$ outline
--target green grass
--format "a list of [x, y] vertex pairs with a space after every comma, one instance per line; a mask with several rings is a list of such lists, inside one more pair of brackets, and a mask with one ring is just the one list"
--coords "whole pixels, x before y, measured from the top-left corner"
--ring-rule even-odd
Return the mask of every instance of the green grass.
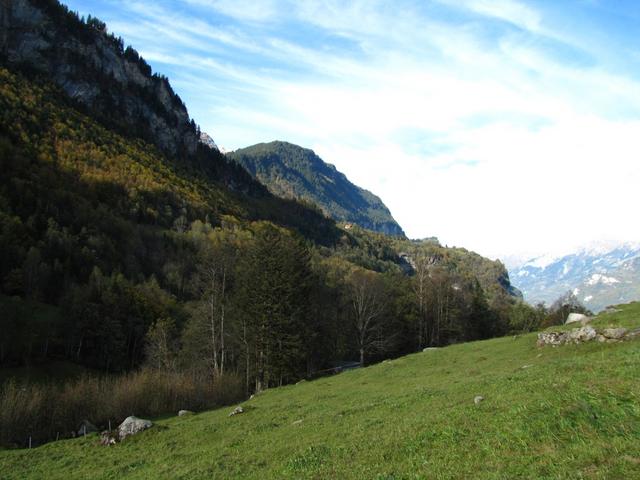
[[[512, 479], [516, 478], [555, 479], [640, 479], [640, 341], [613, 344], [592, 343], [551, 348], [535, 348], [535, 334], [458, 345], [412, 355], [332, 377], [271, 390], [244, 403], [245, 414], [228, 417], [231, 407], [187, 417], [160, 418], [155, 427], [111, 448], [97, 446], [97, 436], [55, 442], [30, 450], [0, 451], [0, 478], [173, 478], [418, 479]], [[640, 304], [629, 304], [620, 313], [603, 315], [597, 322], [612, 325], [640, 326]], [[482, 395], [486, 399], [475, 407], [474, 396]]]

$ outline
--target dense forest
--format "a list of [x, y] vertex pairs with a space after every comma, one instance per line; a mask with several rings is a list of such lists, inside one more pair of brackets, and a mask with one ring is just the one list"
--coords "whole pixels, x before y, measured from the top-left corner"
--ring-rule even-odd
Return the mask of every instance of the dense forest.
[[[20, 42], [4, 31], [0, 82], [0, 286], [0, 364], [1, 368], [40, 365], [58, 360], [79, 365], [98, 376], [121, 375], [128, 389], [149, 371], [178, 382], [190, 377], [205, 389], [235, 388], [241, 395], [335, 371], [340, 361], [355, 360], [362, 365], [425, 348], [537, 328], [550, 318], [548, 310], [522, 304], [503, 266], [462, 249], [444, 248], [434, 240], [410, 241], [357, 228], [343, 229], [312, 205], [274, 196], [236, 164], [202, 144], [172, 151], [141, 123], [140, 129], [123, 129], [138, 117], [117, 107], [110, 116], [100, 101], [123, 87], [106, 73], [95, 103], [79, 102], [31, 65], [12, 61], [11, 48]], [[133, 62], [151, 76], [145, 62], [132, 49], [106, 33], [103, 23], [93, 18], [84, 21], [54, 1], [33, 1], [54, 21], [88, 42], [103, 36], [124, 62]], [[38, 431], [41, 439], [50, 438], [54, 429], [51, 422], [44, 427], [5, 428], [4, 443], [21, 442], [25, 431]], [[194, 385], [191, 406], [205, 408], [235, 396], [200, 395]], [[11, 381], [1, 394], [18, 405], [20, 392]], [[174, 406], [177, 395], [167, 393], [173, 402], [157, 403], [153, 414]], [[130, 411], [132, 404], [124, 402], [113, 418]], [[103, 412], [89, 411], [96, 418], [106, 418]], [[176, 392], [174, 387], [152, 391]], [[175, 94], [171, 104], [182, 105]], [[40, 401], [56, 398], [51, 392]], [[71, 61], [68, 52], [60, 61]]]

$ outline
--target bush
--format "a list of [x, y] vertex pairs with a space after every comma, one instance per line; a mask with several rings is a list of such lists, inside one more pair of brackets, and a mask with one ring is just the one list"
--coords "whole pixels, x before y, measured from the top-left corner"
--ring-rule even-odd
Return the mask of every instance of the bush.
[[74, 436], [81, 423], [86, 419], [105, 430], [110, 423], [113, 428], [128, 416], [156, 417], [163, 414], [174, 413], [181, 409], [202, 410], [236, 402], [243, 397], [244, 389], [241, 379], [233, 374], [215, 378], [174, 373], [167, 373], [147, 369], [117, 377], [97, 377], [85, 376], [62, 385], [44, 384], [19, 384], [11, 380], [0, 387], [0, 446], [26, 446], [30, 437], [35, 445], [60, 437]]

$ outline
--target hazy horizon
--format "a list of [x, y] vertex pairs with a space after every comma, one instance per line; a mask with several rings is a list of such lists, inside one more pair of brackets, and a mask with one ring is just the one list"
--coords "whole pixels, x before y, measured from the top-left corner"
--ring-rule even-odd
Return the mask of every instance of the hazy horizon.
[[167, 75], [197, 123], [221, 146], [233, 149], [278, 139], [313, 149], [357, 184], [380, 196], [410, 238], [437, 236], [443, 244], [461, 246], [495, 258], [523, 257], [560, 252], [595, 241], [638, 241], [640, 228], [631, 218], [640, 176], [640, 37], [635, 33], [640, 7], [632, 1], [613, 4], [595, 1], [556, 2], [500, 0], [365, 2], [208, 1], [204, 0], [163, 1], [72, 0], [65, 3], [83, 15], [92, 14], [107, 22], [109, 30], [136, 48], [157, 72]]

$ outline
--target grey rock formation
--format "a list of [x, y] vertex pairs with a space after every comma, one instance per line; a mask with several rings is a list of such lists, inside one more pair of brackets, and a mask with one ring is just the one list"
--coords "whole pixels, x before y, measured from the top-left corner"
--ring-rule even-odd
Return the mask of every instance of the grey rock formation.
[[0, 9], [0, 52], [8, 63], [37, 72], [54, 82], [71, 98], [92, 111], [96, 116], [111, 119], [120, 129], [135, 132], [167, 153], [174, 155], [182, 152], [195, 153], [199, 139], [183, 102], [173, 92], [166, 78], [151, 74], [151, 69], [133, 53], [126, 54], [119, 43], [103, 29], [81, 26], [57, 6], [31, 0], [13, 0], [8, 2], [2, 2]]
[[606, 328], [601, 330], [597, 330], [591, 326], [583, 326], [583, 327], [561, 332], [542, 332], [538, 334], [537, 344], [539, 347], [548, 346], [558, 346], [570, 343], [580, 344], [594, 340], [603, 343], [612, 343], [630, 339], [640, 335], [640, 329], [630, 331], [625, 328]]
[[117, 430], [118, 434], [118, 439], [121, 441], [130, 435], [134, 435], [153, 426], [153, 423], [149, 420], [141, 419], [134, 416], [130, 416], [125, 419], [119, 426]]
[[627, 331], [627, 329], [623, 328], [607, 328], [602, 331], [602, 336], [608, 339], [612, 339], [617, 340], [621, 339], [626, 335]]
[[569, 331], [567, 335], [567, 342], [580, 343], [586, 342], [596, 338], [597, 334], [596, 330], [590, 326], [585, 326], [580, 328]]

